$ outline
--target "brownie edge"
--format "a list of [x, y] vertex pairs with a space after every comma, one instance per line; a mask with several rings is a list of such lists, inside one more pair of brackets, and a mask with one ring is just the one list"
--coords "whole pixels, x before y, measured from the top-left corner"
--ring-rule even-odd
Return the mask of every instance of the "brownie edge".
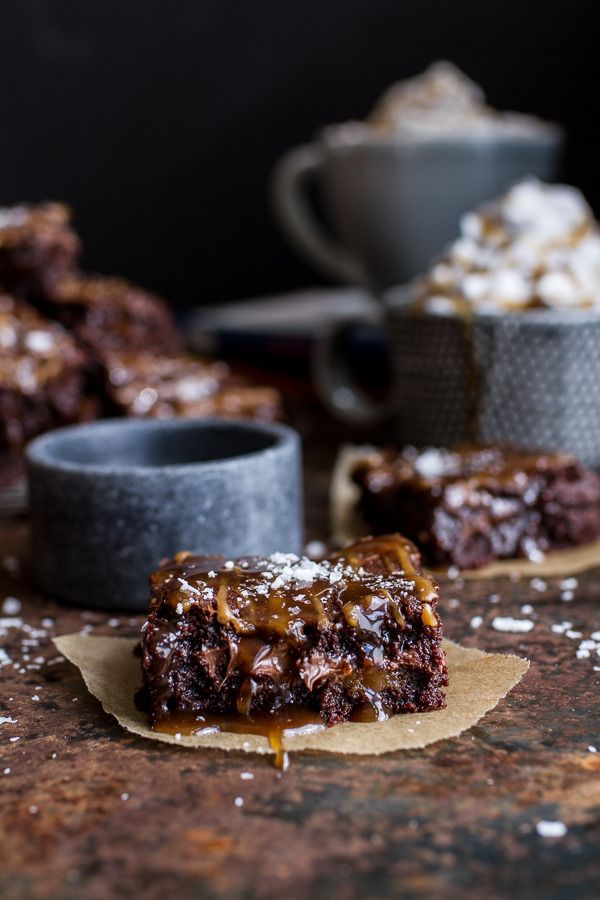
[[231, 731], [231, 722], [289, 718], [299, 711], [329, 726], [349, 720], [383, 720], [396, 713], [432, 710], [444, 706], [443, 688], [447, 683], [447, 670], [442, 645], [442, 626], [437, 612], [438, 584], [420, 571], [420, 558], [415, 546], [398, 534], [364, 539], [319, 562], [282, 553], [233, 560], [180, 553], [152, 573], [149, 614], [142, 636], [142, 688], [135, 699], [157, 730], [193, 731], [211, 722]]

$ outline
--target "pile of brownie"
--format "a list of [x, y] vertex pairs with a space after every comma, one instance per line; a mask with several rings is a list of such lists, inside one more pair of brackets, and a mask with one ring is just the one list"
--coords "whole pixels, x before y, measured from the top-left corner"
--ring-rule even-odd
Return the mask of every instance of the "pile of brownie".
[[83, 273], [77, 266], [82, 244], [72, 226], [69, 208], [56, 202], [0, 209], [0, 489], [17, 483], [23, 476], [23, 447], [33, 436], [52, 428], [105, 415], [159, 416], [206, 416], [271, 420], [280, 417], [280, 397], [274, 388], [251, 385], [233, 375], [225, 362], [206, 362], [184, 352], [182, 336], [165, 301], [124, 279]]

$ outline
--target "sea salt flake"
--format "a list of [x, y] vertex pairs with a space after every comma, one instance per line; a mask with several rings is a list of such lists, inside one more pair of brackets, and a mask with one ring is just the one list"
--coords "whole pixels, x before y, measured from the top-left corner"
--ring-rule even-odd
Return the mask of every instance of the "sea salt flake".
[[243, 780], [253, 780], [254, 778], [254, 774], [249, 771], [245, 771], [240, 773], [240, 779]]
[[567, 629], [565, 632], [566, 637], [572, 639], [579, 639], [583, 637], [583, 635], [581, 632], [571, 629]]
[[559, 585], [560, 589], [564, 591], [575, 590], [578, 585], [578, 579], [574, 577], [569, 577], [561, 581]]
[[244, 800], [242, 797], [238, 796], [234, 799], [234, 805], [237, 807], [242, 807], [244, 804]]
[[483, 621], [483, 617], [480, 615], [476, 615], [471, 618], [470, 623], [471, 628], [476, 629], [480, 627], [482, 625]]
[[521, 608], [521, 613], [525, 615], [528, 615], [533, 613], [534, 609], [532, 605], [530, 604], [524, 604]]
[[598, 752], [596, 747], [592, 745], [590, 745], [587, 747], [587, 751], [591, 753], [596, 753]]
[[561, 821], [553, 821], [541, 820], [536, 823], [536, 830], [539, 835], [546, 838], [559, 838], [565, 836], [568, 830], [566, 825]]
[[543, 592], [547, 590], [547, 583], [539, 578], [533, 578], [530, 582], [531, 588], [537, 592]]
[[532, 630], [534, 626], [534, 622], [529, 619], [518, 619], [511, 617], [495, 617], [492, 621], [492, 627], [498, 631], [512, 633], [525, 633]]
[[8, 616], [12, 616], [18, 614], [20, 611], [22, 606], [21, 602], [17, 597], [9, 596], [4, 599], [2, 606], [2, 612]]
[[0, 725], [8, 723], [12, 724], [16, 724], [17, 720], [9, 716], [0, 716]]

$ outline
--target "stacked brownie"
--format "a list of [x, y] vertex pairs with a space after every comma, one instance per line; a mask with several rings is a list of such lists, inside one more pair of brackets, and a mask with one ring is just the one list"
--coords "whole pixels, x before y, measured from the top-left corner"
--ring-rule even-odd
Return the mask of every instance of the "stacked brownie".
[[104, 412], [126, 415], [172, 415], [270, 419], [281, 417], [280, 395], [273, 389], [254, 386], [233, 377], [224, 363], [207, 363], [182, 353], [183, 342], [169, 307], [162, 299], [124, 279], [84, 274], [77, 268], [81, 242], [72, 227], [69, 208], [56, 202], [0, 209], [0, 291], [3, 295], [2, 326], [4, 330], [0, 373], [0, 484], [16, 480], [22, 469], [23, 443], [44, 430]]
[[469, 447], [454, 451], [434, 448], [419, 451], [410, 447], [400, 451], [388, 449], [368, 454], [354, 465], [352, 477], [360, 489], [359, 507], [369, 529], [375, 533], [399, 530], [415, 541], [430, 564], [452, 564], [462, 568], [477, 568], [499, 558], [527, 557], [535, 560], [548, 550], [591, 542], [600, 535], [600, 479], [595, 473], [582, 467], [574, 458], [562, 453], [530, 453], [496, 447]]
[[215, 723], [222, 729], [262, 730], [270, 736], [273, 730], [311, 720], [331, 725], [351, 719], [382, 720], [395, 713], [432, 710], [443, 706], [447, 672], [441, 643], [442, 629], [437, 612], [438, 586], [420, 571], [420, 558], [415, 546], [398, 534], [363, 540], [320, 562], [281, 553], [264, 558], [243, 558], [234, 560], [180, 553], [152, 574], [149, 616], [142, 635], [142, 685], [137, 704], [147, 712], [152, 726], [162, 730], [196, 731]]
[[45, 430], [93, 417], [97, 410], [97, 402], [87, 394], [87, 361], [85, 355], [61, 325], [47, 320], [26, 303], [8, 295], [0, 294], [0, 486], [4, 487], [17, 479], [22, 473], [22, 449], [29, 439]]
[[186, 354], [155, 358], [152, 354], [138, 353], [111, 353], [106, 355], [106, 393], [116, 413], [133, 416], [169, 417], [174, 416], [214, 416], [228, 418], [250, 418], [262, 421], [270, 421], [281, 417], [280, 394], [272, 387], [251, 385], [233, 376], [228, 365], [221, 361], [204, 362]]

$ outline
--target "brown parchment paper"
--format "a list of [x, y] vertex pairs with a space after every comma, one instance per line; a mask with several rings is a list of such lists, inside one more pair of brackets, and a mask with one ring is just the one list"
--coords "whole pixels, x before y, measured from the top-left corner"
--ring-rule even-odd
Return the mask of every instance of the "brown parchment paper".
[[[360, 494], [358, 486], [353, 483], [350, 474], [354, 464], [359, 458], [377, 449], [369, 445], [344, 445], [339, 452], [332, 475], [330, 491], [330, 511], [332, 538], [336, 545], [343, 546], [370, 532], [357, 509]], [[586, 545], [548, 553], [538, 563], [527, 559], [501, 560], [475, 570], [461, 570], [461, 577], [468, 579], [489, 579], [499, 577], [565, 577], [600, 566], [600, 539]], [[444, 570], [440, 570], [439, 574], [444, 574]]]
[[[449, 685], [446, 691], [447, 708], [431, 712], [400, 715], [381, 723], [346, 723], [311, 734], [289, 736], [284, 733], [284, 748], [288, 751], [313, 750], [350, 754], [375, 755], [403, 749], [420, 748], [439, 740], [456, 736], [473, 725], [517, 684], [529, 667], [529, 661], [514, 656], [486, 653], [480, 650], [464, 648], [450, 641], [444, 641], [449, 673]], [[132, 654], [137, 640], [114, 637], [95, 637], [76, 633], [59, 637], [53, 640], [59, 652], [79, 668], [88, 689], [101, 703], [105, 711], [113, 715], [122, 727], [142, 737], [190, 748], [217, 748], [225, 750], [242, 750], [261, 754], [272, 752], [265, 738], [250, 734], [221, 733], [204, 735], [182, 735], [178, 741], [174, 735], [151, 731], [145, 716], [134, 707], [133, 696], [141, 681], [139, 659]]]

